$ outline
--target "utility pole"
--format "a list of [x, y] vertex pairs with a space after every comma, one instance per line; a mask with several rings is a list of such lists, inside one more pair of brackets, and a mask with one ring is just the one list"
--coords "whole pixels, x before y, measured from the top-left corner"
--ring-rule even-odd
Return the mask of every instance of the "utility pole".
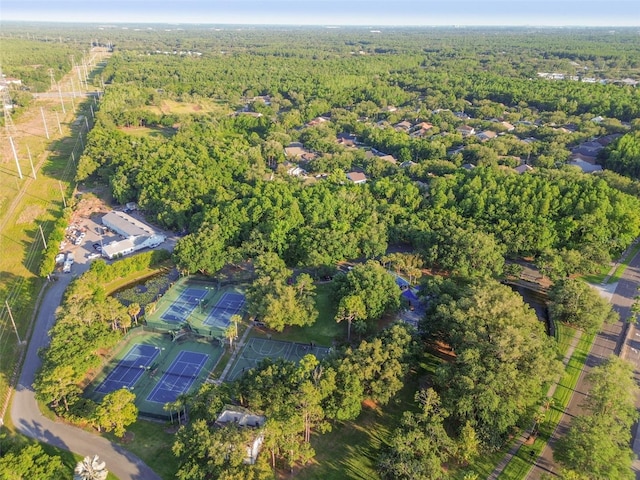
[[57, 112], [55, 112], [57, 123], [60, 135], [62, 135], [63, 132], [62, 131], [60, 122], [59, 117]]
[[32, 160], [32, 158], [29, 146], [27, 144], [27, 147], [28, 155], [32, 172], [33, 178], [36, 179], [36, 174]]
[[20, 345], [23, 343], [21, 339], [20, 338], [12, 313], [7, 300], [5, 300], [5, 304], [15, 332], [17, 338]]
[[45, 249], [47, 249], [47, 245], [43, 231], [43, 230], [40, 224], [39, 226], [39, 230], [41, 234], [41, 236], [44, 246]]
[[20, 180], [21, 179], [23, 178], [18, 158], [16, 149], [12, 137], [9, 137], [10, 142], [12, 150], [16, 164]]
[[46, 137], [48, 141], [50, 138], [48, 130], [46, 121], [43, 107], [40, 107], [40, 109], [44, 126]]
[[65, 108], [63, 99], [60, 85], [58, 83], [58, 89], [59, 97], [61, 102], [62, 110], [63, 114], [66, 114], [66, 110]]
[[60, 181], [58, 181], [61, 194], [63, 202], [64, 208], [68, 208], [67, 207], [66, 201], [63, 188]]

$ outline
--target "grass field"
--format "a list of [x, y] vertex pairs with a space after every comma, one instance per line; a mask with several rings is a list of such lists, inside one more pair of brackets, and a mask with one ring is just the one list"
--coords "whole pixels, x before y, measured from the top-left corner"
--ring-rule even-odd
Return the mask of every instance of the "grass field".
[[418, 386], [417, 376], [413, 375], [408, 377], [402, 390], [385, 406], [370, 404], [365, 405], [361, 414], [356, 420], [349, 422], [338, 422], [333, 425], [332, 431], [323, 435], [313, 435], [311, 442], [316, 452], [316, 457], [311, 464], [296, 474], [296, 478], [307, 480], [340, 480], [347, 479], [370, 480], [380, 478], [376, 470], [376, 462], [381, 449], [387, 444], [391, 435], [400, 422], [404, 411], [417, 411], [414, 401], [414, 393]]
[[179, 102], [166, 99], [168, 100], [163, 100], [159, 106], [147, 106], [146, 109], [159, 115], [164, 114], [191, 114], [202, 114], [217, 113], [225, 115], [231, 113], [231, 112], [226, 104], [218, 103], [210, 100], [204, 99], [197, 103], [183, 102]]
[[120, 127], [119, 130], [129, 135], [137, 137], [165, 138], [171, 138], [176, 132], [175, 128], [165, 127]]
[[139, 457], [157, 473], [161, 478], [169, 480], [174, 478], [178, 468], [178, 461], [171, 451], [175, 437], [169, 430], [166, 424], [162, 423], [139, 420], [136, 423], [127, 427], [127, 432], [134, 435], [132, 439], [123, 443], [122, 439], [118, 438], [111, 434], [105, 434], [104, 436], [113, 442], [119, 444]]
[[[0, 167], [0, 224], [1, 228], [0, 245], [0, 297], [8, 301], [20, 337], [24, 340], [33, 315], [33, 310], [38, 293], [45, 281], [37, 276], [42, 256], [43, 244], [39, 227], [46, 238], [53, 226], [54, 221], [61, 215], [63, 206], [62, 191], [68, 200], [71, 195], [70, 184], [76, 172], [71, 153], [78, 159], [82, 149], [82, 143], [78, 138], [79, 127], [86, 130], [84, 122], [78, 127], [67, 124], [75, 117], [70, 108], [65, 116], [60, 113], [59, 117], [66, 122], [62, 130], [65, 137], [61, 137], [58, 131], [50, 129], [50, 141], [43, 134], [19, 136], [19, 155], [23, 177], [19, 179], [12, 156], [5, 157]], [[20, 348], [7, 311], [3, 304], [0, 314], [0, 409], [4, 405], [10, 379], [19, 356]], [[37, 178], [33, 177], [26, 150], [27, 145], [31, 153]], [[45, 117], [50, 119], [57, 107], [45, 103], [43, 108], [49, 108]]]

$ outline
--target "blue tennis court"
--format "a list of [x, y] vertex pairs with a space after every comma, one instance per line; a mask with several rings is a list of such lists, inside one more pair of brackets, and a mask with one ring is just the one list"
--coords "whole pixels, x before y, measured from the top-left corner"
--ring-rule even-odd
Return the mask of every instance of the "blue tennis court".
[[180, 323], [186, 321], [191, 314], [206, 296], [208, 292], [205, 290], [194, 288], [186, 288], [180, 295], [162, 314], [160, 317], [164, 321], [172, 323]]
[[175, 401], [182, 394], [188, 391], [197, 378], [208, 359], [210, 355], [187, 351], [181, 351], [177, 357], [145, 400], [163, 404]]
[[207, 317], [203, 322], [206, 325], [214, 327], [226, 328], [230, 323], [232, 316], [241, 310], [245, 302], [245, 297], [243, 294], [230, 292], [226, 292], [209, 313]]
[[151, 345], [141, 344], [135, 344], [129, 351], [125, 357], [119, 362], [100, 385], [96, 388], [96, 392], [102, 394], [106, 394], [122, 388], [132, 388], [145, 371], [153, 362], [160, 352], [159, 348]]

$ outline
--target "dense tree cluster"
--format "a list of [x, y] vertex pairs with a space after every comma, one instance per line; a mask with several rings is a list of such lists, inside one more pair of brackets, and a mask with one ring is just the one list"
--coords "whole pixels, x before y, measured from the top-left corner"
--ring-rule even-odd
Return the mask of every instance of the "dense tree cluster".
[[257, 277], [247, 291], [247, 308], [250, 315], [264, 323], [267, 327], [276, 331], [282, 331], [287, 325], [304, 326], [315, 324], [318, 313], [315, 308], [314, 297], [315, 286], [311, 277], [305, 273], [300, 273], [294, 281], [292, 277], [293, 273], [274, 252], [257, 257], [255, 266]]
[[46, 453], [40, 444], [34, 443], [25, 444], [18, 441], [11, 441], [4, 434], [0, 436], [0, 478], [11, 480], [17, 480], [27, 478], [36, 478], [44, 480], [56, 480], [62, 478], [68, 477], [70, 473], [68, 468], [64, 466], [60, 458]]
[[551, 317], [556, 321], [563, 322], [590, 333], [596, 333], [601, 329], [605, 321], [609, 323], [615, 323], [618, 319], [618, 315], [612, 308], [611, 304], [604, 299], [590, 286], [578, 279], [566, 279], [555, 284], [550, 292], [550, 303], [549, 308]]
[[636, 131], [625, 135], [615, 142], [605, 151], [603, 164], [606, 168], [640, 181], [640, 132]]
[[[349, 341], [352, 325], [361, 338], [383, 314], [399, 308], [399, 287], [375, 259], [415, 281], [426, 267], [443, 276], [426, 279], [422, 291], [431, 306], [420, 326], [424, 341], [452, 349], [449, 361], [440, 364], [429, 388], [417, 392], [417, 412], [407, 413], [378, 461], [383, 478], [445, 478], [444, 464], [469, 462], [478, 452], [499, 448], [516, 427], [532, 419], [544, 385], [560, 371], [552, 341], [519, 296], [493, 279], [517, 271], [504, 258], [532, 257], [543, 273], [557, 282], [552, 292], [552, 316], [590, 332], [598, 329], [611, 310], [571, 274], [591, 272], [625, 249], [640, 233], [640, 188], [637, 171], [640, 90], [629, 85], [580, 81], [588, 75], [627, 75], [637, 70], [640, 51], [633, 32], [578, 31], [549, 35], [501, 30], [497, 36], [472, 29], [468, 32], [396, 30], [380, 35], [358, 29], [340, 32], [290, 30], [206, 33], [188, 29], [167, 35], [158, 32], [114, 34], [118, 47], [97, 82], [107, 82], [77, 175], [77, 181], [98, 180], [108, 184], [117, 202], [135, 201], [154, 222], [182, 233], [173, 256], [182, 272], [215, 275], [224, 265], [250, 261], [257, 274], [247, 293], [249, 312], [275, 330], [316, 321], [312, 276], [345, 260], [361, 259], [353, 269], [333, 278], [335, 321], [346, 322]], [[205, 385], [187, 401], [193, 421], [178, 432], [174, 450], [180, 461], [178, 478], [272, 479], [271, 466], [292, 467], [312, 460], [311, 434], [326, 432], [334, 422], [357, 419], [365, 399], [385, 405], [400, 390], [416, 345], [411, 327], [395, 325], [353, 347], [345, 347], [323, 362], [309, 355], [299, 363], [267, 360], [230, 386]], [[71, 285], [36, 385], [41, 398], [61, 410], [89, 411], [95, 425], [120, 431], [131, 412], [78, 402], [79, 382], [98, 359], [97, 350], [114, 344], [140, 311], [139, 305], [126, 309], [105, 296], [99, 282], [113, 278], [116, 270], [96, 261], [85, 282]], [[612, 478], [626, 466], [630, 414], [624, 405], [612, 415], [622, 426], [619, 440], [602, 439], [606, 467], [580, 456], [595, 433], [617, 432], [596, 397], [613, 388], [595, 376], [594, 416], [578, 420], [561, 459], [567, 467], [589, 478]], [[255, 467], [242, 464], [247, 430], [214, 426], [215, 416], [230, 401], [266, 416], [264, 452]], [[609, 133], [624, 133], [599, 156], [608, 171], [592, 176], [564, 166], [573, 146]], [[300, 141], [308, 151], [303, 159], [286, 157], [284, 148]], [[352, 148], [336, 140], [340, 133], [354, 134], [359, 143]], [[537, 72], [565, 72], [566, 81], [538, 78]], [[367, 184], [353, 185], [346, 172], [365, 172]], [[519, 175], [511, 168], [525, 161], [536, 170]], [[463, 133], [461, 127], [494, 133], [484, 138]], [[312, 173], [302, 178], [290, 174], [293, 165]], [[397, 250], [412, 252], [387, 254], [390, 242]]]
[[[408, 361], [415, 347], [410, 327], [403, 324], [395, 324], [369, 341], [364, 341], [356, 348], [338, 352], [321, 363], [311, 354], [305, 356], [298, 364], [283, 360], [265, 360], [230, 386], [213, 386], [206, 383], [188, 402], [194, 421], [179, 431], [173, 450], [180, 460], [179, 478], [209, 478], [212, 474], [218, 478], [226, 478], [234, 472], [237, 477], [251, 479], [271, 478], [271, 469], [263, 467], [266, 458], [272, 465], [290, 468], [308, 463], [315, 454], [310, 442], [312, 433], [322, 433], [331, 429], [332, 420], [354, 420], [360, 413], [363, 400], [368, 398], [376, 402], [387, 403], [402, 386], [408, 367]], [[224, 405], [232, 399], [255, 414], [265, 415], [263, 453], [255, 466], [240, 465], [245, 452], [236, 452], [237, 444], [251, 432], [231, 426], [221, 429], [213, 423]], [[219, 451], [229, 451], [229, 456], [220, 456]]]
[[436, 386], [442, 397], [443, 405], [449, 412], [458, 431], [468, 423], [476, 431], [483, 446], [489, 448], [501, 446], [513, 427], [529, 415], [543, 394], [542, 387], [560, 371], [553, 343], [531, 309], [523, 303], [522, 298], [508, 287], [493, 281], [484, 281], [456, 291], [456, 297], [441, 294], [435, 301], [431, 312], [421, 324], [427, 338], [438, 340], [449, 346], [455, 356], [451, 361], [441, 365], [436, 374]]
[[635, 400], [638, 393], [638, 387], [634, 379], [633, 365], [618, 357], [613, 356], [590, 372], [589, 377], [592, 387], [586, 399], [587, 414], [574, 418], [567, 434], [559, 440], [554, 453], [555, 458], [568, 469], [566, 478], [575, 478], [593, 480], [618, 479], [633, 479], [634, 475], [631, 465], [635, 457], [634, 453], [630, 447], [631, 437], [631, 427], [638, 418], [638, 413], [635, 407]]

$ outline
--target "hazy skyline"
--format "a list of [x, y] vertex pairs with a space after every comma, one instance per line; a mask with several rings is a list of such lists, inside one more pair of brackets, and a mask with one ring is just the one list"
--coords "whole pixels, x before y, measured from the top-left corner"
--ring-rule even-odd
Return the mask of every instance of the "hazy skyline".
[[451, 0], [447, 2], [428, 0], [404, 3], [378, 0], [246, 0], [115, 0], [104, 2], [90, 2], [78, 0], [0, 0], [0, 20], [109, 23], [240, 24], [337, 25], [504, 25], [577, 26], [640, 26], [640, 0], [613, 0], [605, 1], [583, 0]]

